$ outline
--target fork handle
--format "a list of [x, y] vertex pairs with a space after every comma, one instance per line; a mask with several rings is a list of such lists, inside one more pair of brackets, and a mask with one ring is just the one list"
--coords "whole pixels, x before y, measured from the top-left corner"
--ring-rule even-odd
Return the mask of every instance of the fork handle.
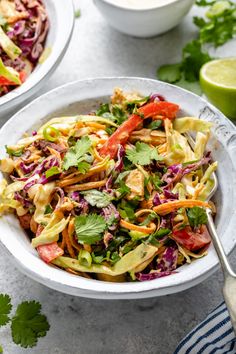
[[213, 220], [211, 212], [208, 208], [207, 210], [208, 224], [208, 229], [211, 235], [212, 240], [223, 270], [224, 278], [224, 282], [223, 293], [225, 301], [227, 306], [231, 321], [235, 334], [236, 336], [236, 275], [233, 271], [224, 251], [222, 244], [217, 234], [215, 226]]

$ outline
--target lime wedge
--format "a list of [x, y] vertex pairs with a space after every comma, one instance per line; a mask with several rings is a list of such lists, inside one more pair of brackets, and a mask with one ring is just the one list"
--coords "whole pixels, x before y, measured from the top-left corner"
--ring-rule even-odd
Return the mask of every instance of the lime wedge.
[[227, 58], [215, 60], [209, 62], [203, 65], [200, 72], [200, 84], [203, 91], [209, 100], [211, 102], [218, 108], [228, 117], [232, 119], [236, 119], [236, 57], [231, 58]]

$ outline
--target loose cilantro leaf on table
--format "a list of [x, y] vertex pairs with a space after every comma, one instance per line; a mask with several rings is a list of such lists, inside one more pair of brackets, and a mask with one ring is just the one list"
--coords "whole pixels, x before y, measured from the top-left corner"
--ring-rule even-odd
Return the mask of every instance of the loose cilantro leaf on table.
[[[16, 310], [15, 315], [11, 318], [9, 317], [12, 308], [10, 296], [6, 294], [0, 294], [0, 326], [6, 325], [10, 320], [11, 324], [11, 328], [12, 338], [15, 343], [25, 348], [35, 346], [39, 337], [45, 336], [50, 327], [47, 320], [46, 316], [41, 314], [41, 305], [37, 302], [33, 301], [27, 302], [23, 302], [19, 304]], [[0, 353], [4, 351], [0, 345], [0, 347]]]
[[48, 322], [45, 316], [40, 313], [41, 309], [41, 304], [35, 301], [26, 302], [21, 303], [17, 308], [15, 316], [12, 319], [11, 328], [13, 341], [17, 344], [19, 344], [24, 348], [36, 346], [37, 342], [37, 338], [45, 336], [50, 327]]
[[207, 222], [207, 215], [205, 209], [196, 206], [187, 210], [187, 214], [190, 226], [193, 227], [197, 227], [203, 224], [206, 224]]
[[78, 240], [79, 243], [84, 244], [92, 244], [102, 239], [103, 235], [104, 230], [105, 231], [106, 227], [106, 223], [103, 217], [99, 215], [95, 214], [91, 214], [87, 215], [81, 215], [76, 217], [75, 220], [75, 229]]
[[157, 75], [160, 80], [175, 84], [201, 95], [201, 91], [199, 83], [199, 72], [203, 64], [213, 59], [206, 49], [205, 44], [217, 47], [222, 45], [231, 39], [236, 35], [236, 3], [231, 1], [223, 0], [197, 0], [195, 5], [202, 6], [207, 6], [209, 7], [205, 14], [205, 17], [194, 17], [193, 22], [199, 29], [198, 35], [196, 39], [186, 44], [182, 50], [182, 59], [180, 63], [169, 64], [161, 66], [157, 71]]
[[8, 323], [10, 319], [9, 316], [9, 314], [12, 308], [10, 296], [6, 294], [0, 294], [0, 326], [2, 326]]
[[64, 158], [63, 164], [63, 168], [67, 171], [70, 167], [75, 166], [79, 167], [81, 169], [87, 168], [87, 165], [82, 165], [82, 168], [80, 164], [82, 161], [83, 163], [86, 158], [86, 154], [88, 153], [91, 146], [91, 142], [89, 138], [87, 137], [82, 137], [81, 139], [76, 142], [75, 146], [71, 147], [67, 152]]
[[175, 64], [169, 64], [161, 66], [158, 71], [158, 77], [160, 80], [172, 83], [176, 83], [175, 82], [180, 80], [182, 75], [181, 70], [181, 64], [179, 63]]
[[112, 202], [110, 201], [114, 198], [111, 195], [105, 192], [101, 192], [95, 189], [94, 189], [83, 192], [80, 193], [83, 194], [85, 199], [90, 205], [95, 206], [99, 208], [103, 208], [107, 206]]
[[129, 149], [125, 152], [127, 157], [132, 163], [142, 165], [146, 165], [150, 164], [152, 160], [161, 160], [161, 158], [158, 154], [157, 149], [153, 147], [150, 147], [147, 143], [137, 142], [134, 149]]
[[75, 12], [75, 18], [77, 18], [81, 17], [81, 10], [79, 9], [78, 8]]

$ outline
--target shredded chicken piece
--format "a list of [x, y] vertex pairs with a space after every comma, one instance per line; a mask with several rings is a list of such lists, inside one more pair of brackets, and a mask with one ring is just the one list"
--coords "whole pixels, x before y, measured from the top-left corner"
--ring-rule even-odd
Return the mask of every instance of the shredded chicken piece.
[[142, 99], [143, 96], [139, 95], [139, 93], [138, 92], [124, 93], [120, 88], [116, 88], [115, 87], [114, 92], [111, 98], [111, 103], [114, 104], [119, 104], [123, 106], [125, 106], [127, 101], [131, 101], [138, 100]]
[[13, 24], [20, 20], [27, 18], [29, 16], [28, 12], [23, 12], [25, 11], [20, 12], [16, 10], [14, 1], [6, 0], [1, 0], [0, 3], [0, 13], [6, 20], [8, 24]]
[[142, 172], [141, 172], [137, 169], [133, 170], [132, 170], [126, 179], [126, 185], [130, 188], [131, 192], [127, 197], [127, 199], [131, 199], [130, 200], [137, 196], [143, 198], [144, 196], [144, 176]]
[[155, 130], [147, 129], [143, 128], [143, 129], [135, 131], [131, 134], [130, 139], [130, 140], [132, 143], [136, 141], [143, 141], [143, 142], [151, 144], [155, 146], [162, 144], [164, 144], [166, 141], [166, 136], [164, 132], [159, 130]]

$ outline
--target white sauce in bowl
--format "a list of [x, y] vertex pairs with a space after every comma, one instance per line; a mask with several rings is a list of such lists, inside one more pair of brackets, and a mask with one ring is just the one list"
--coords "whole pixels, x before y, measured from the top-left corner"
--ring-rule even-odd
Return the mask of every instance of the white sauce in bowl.
[[173, 2], [176, 0], [106, 0], [106, 1], [119, 7], [123, 7], [126, 8], [139, 10], [152, 8], [159, 7], [160, 7], [167, 4], [171, 2]]

